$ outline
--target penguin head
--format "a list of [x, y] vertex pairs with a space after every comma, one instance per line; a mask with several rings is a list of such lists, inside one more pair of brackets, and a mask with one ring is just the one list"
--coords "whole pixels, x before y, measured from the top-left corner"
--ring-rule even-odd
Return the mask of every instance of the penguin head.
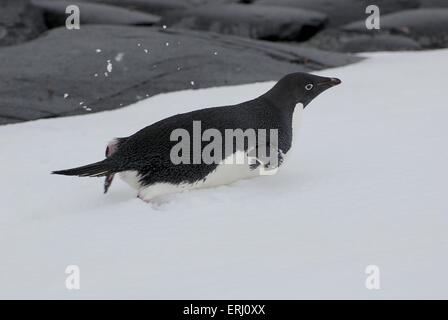
[[272, 96], [273, 100], [279, 103], [295, 104], [301, 103], [304, 108], [316, 97], [321, 93], [326, 90], [341, 83], [341, 80], [335, 78], [323, 77], [311, 74], [298, 72], [289, 74], [280, 79], [277, 83], [267, 94]]

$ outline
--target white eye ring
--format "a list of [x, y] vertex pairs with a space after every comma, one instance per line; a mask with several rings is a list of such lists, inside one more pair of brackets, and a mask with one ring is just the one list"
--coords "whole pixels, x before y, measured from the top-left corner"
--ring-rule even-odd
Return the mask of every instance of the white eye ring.
[[312, 89], [313, 88], [313, 84], [307, 84], [305, 87], [306, 90], [308, 91]]

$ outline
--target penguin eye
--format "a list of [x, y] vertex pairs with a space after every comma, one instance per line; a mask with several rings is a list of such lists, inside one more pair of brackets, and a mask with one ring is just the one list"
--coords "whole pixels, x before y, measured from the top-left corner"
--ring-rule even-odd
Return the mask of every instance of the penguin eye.
[[312, 89], [313, 88], [313, 84], [307, 84], [305, 87], [306, 90], [308, 91]]

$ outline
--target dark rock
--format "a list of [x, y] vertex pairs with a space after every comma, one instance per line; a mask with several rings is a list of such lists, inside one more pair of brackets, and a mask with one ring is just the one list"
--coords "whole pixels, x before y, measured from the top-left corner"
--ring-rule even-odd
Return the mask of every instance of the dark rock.
[[101, 4], [88, 3], [79, 1], [63, 1], [41, 0], [32, 0], [33, 4], [43, 10], [45, 14], [46, 25], [52, 28], [64, 25], [68, 15], [66, 12], [66, 8], [70, 5], [77, 5], [80, 10], [80, 20], [81, 25], [86, 24], [107, 24], [130, 25], [153, 25], [159, 22], [161, 17], [149, 14], [118, 7]]
[[181, 11], [186, 9], [191, 6], [188, 2], [181, 0], [89, 0], [89, 2], [94, 2], [107, 4], [126, 8], [140, 11], [163, 16], [163, 15], [170, 14], [176, 11]]
[[308, 39], [322, 29], [326, 21], [326, 16], [320, 13], [308, 10], [266, 6], [235, 4], [229, 4], [225, 5], [210, 5], [189, 9], [174, 16], [174, 14], [164, 18], [163, 23], [169, 25], [179, 28], [209, 31], [225, 34], [230, 34], [258, 39], [275, 40], [289, 40], [302, 41]]
[[200, 6], [208, 4], [216, 4], [235, 3], [240, 1], [238, 0], [82, 0], [85, 1], [110, 4], [113, 5], [137, 10], [145, 12], [152, 13], [163, 16], [172, 14], [177, 11], [182, 11], [191, 7]]
[[14, 118], [2, 117], [0, 115], [0, 125], [11, 124], [21, 122], [24, 120]]
[[365, 11], [367, 6], [373, 4], [377, 5], [380, 9], [381, 14], [385, 14], [398, 11], [419, 7], [420, 0], [378, 0], [374, 1], [368, 0], [258, 0], [254, 3], [258, 4], [282, 6], [296, 8], [300, 8], [318, 11], [327, 14], [329, 18], [328, 26], [332, 27], [344, 25], [351, 22], [367, 18]]
[[307, 69], [317, 70], [345, 65], [359, 61], [359, 58], [351, 55], [341, 54], [337, 54], [333, 52], [324, 51], [313, 48], [303, 47], [286, 43], [263, 41], [231, 36], [224, 36], [213, 33], [207, 33], [183, 30], [183, 31], [178, 30], [174, 32], [180, 32], [184, 35], [190, 35], [209, 41], [216, 41], [221, 42], [230, 48], [237, 50], [252, 50], [280, 61], [287, 61], [291, 63], [303, 65]]
[[401, 36], [382, 34], [380, 35], [371, 36], [369, 35], [362, 35], [356, 36], [346, 41], [341, 42], [340, 46], [336, 51], [343, 52], [349, 52], [353, 53], [358, 52], [391, 51], [417, 50], [422, 49], [418, 43], [411, 39]]
[[352, 53], [359, 52], [390, 51], [417, 50], [421, 49], [421, 46], [415, 41], [405, 36], [393, 35], [375, 32], [367, 34], [347, 31], [339, 29], [329, 29], [320, 33], [307, 43], [313, 46], [325, 50], [340, 52], [348, 52]]
[[87, 113], [118, 108], [155, 94], [177, 90], [239, 84], [280, 78], [284, 74], [296, 71], [326, 68], [358, 61], [357, 57], [292, 46], [208, 33], [141, 27], [87, 25], [78, 30], [55, 29], [36, 40], [17, 46], [0, 49], [0, 60], [9, 62], [0, 64], [0, 118], [3, 123]]
[[44, 22], [43, 16], [41, 11], [30, 4], [29, 0], [1, 0], [0, 5], [0, 46], [5, 46], [12, 45], [24, 42], [37, 37], [46, 29]]
[[420, 7], [425, 8], [444, 8], [448, 7], [448, 1], [446, 0], [420, 0]]
[[[400, 12], [384, 15], [381, 16], [381, 32], [388, 32], [394, 34], [403, 35], [413, 39], [419, 43], [424, 48], [437, 48], [448, 47], [448, 9], [438, 8], [431, 9], [421, 9], [407, 10]], [[372, 33], [366, 29], [364, 21], [358, 21], [345, 26], [342, 29], [346, 31], [365, 33]]]

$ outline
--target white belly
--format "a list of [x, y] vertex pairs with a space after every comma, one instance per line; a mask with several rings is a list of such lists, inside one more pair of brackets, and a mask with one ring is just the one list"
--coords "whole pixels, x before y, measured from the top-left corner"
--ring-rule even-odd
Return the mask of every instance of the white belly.
[[299, 135], [302, 118], [303, 112], [303, 105], [300, 103], [296, 105], [296, 106], [293, 113], [292, 128], [292, 132], [293, 134], [291, 148], [292, 149], [297, 143], [299, 139]]
[[141, 184], [140, 184], [138, 175], [136, 171], [124, 171], [119, 173], [120, 178], [124, 181], [134, 189], [138, 190], [141, 188]]
[[253, 178], [261, 175], [276, 174], [277, 169], [267, 171], [261, 166], [254, 170], [250, 169], [249, 162], [246, 155], [241, 152], [237, 156], [242, 156], [244, 160], [244, 164], [231, 164], [231, 160], [230, 157], [221, 162], [214, 171], [210, 173], [203, 179], [197, 182], [191, 184], [189, 183], [176, 184], [164, 183], [157, 183], [143, 188], [139, 190], [139, 197], [145, 200], [150, 200], [156, 197], [163, 195], [180, 192], [187, 190], [214, 187], [221, 185], [224, 185], [232, 183], [242, 179]]

